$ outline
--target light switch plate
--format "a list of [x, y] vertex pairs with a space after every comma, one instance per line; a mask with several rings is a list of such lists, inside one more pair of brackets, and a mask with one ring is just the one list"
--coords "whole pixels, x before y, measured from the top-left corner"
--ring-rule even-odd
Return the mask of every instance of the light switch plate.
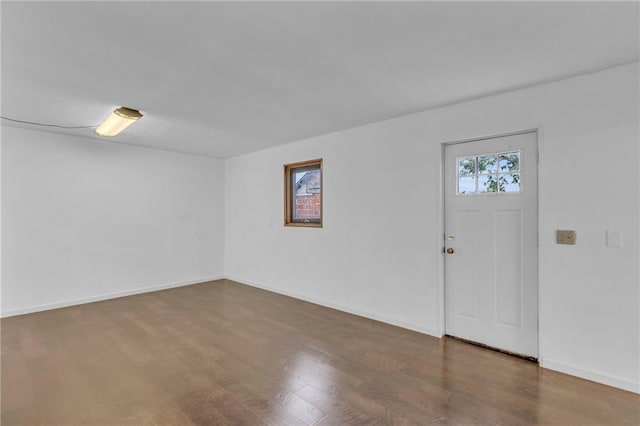
[[623, 245], [622, 237], [622, 233], [618, 231], [608, 230], [606, 232], [606, 239], [607, 247], [622, 247]]
[[557, 244], [575, 245], [576, 243], [576, 231], [572, 230], [557, 230], [556, 233], [556, 240]]

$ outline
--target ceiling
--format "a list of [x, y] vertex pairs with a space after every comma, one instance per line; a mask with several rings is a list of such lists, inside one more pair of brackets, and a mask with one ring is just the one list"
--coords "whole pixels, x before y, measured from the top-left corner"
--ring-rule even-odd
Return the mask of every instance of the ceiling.
[[[112, 141], [224, 158], [398, 116], [639, 60], [639, 3], [585, 2], [401, 2], [42, 2], [2, 2], [2, 115], [21, 120], [70, 126], [97, 125], [118, 105], [140, 109], [146, 116]], [[96, 137], [90, 129], [51, 129], [58, 132]]]

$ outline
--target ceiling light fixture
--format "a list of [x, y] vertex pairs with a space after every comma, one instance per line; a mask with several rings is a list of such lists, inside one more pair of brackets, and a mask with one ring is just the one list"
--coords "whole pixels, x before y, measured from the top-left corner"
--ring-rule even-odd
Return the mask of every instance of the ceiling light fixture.
[[100, 136], [109, 137], [116, 136], [136, 121], [144, 116], [137, 110], [124, 107], [120, 107], [115, 110], [101, 125], [96, 128], [95, 133]]

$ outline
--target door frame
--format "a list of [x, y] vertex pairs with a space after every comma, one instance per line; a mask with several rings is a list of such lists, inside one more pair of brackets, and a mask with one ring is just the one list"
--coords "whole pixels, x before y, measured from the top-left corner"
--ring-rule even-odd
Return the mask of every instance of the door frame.
[[541, 171], [541, 167], [543, 160], [543, 127], [541, 123], [530, 127], [523, 127], [519, 130], [492, 133], [482, 136], [460, 139], [447, 140], [440, 143], [440, 176], [438, 184], [439, 197], [437, 214], [439, 231], [436, 243], [436, 249], [440, 256], [437, 264], [438, 316], [438, 334], [441, 338], [445, 336], [446, 326], [446, 303], [445, 296], [446, 292], [445, 257], [443, 249], [445, 242], [445, 178], [445, 150], [446, 146], [529, 133], [536, 133], [537, 175], [537, 244], [538, 278], [537, 276], [538, 299], [538, 364], [542, 365], [544, 352], [543, 337], [544, 328], [543, 313], [543, 290], [542, 280], [543, 266], [542, 247], [543, 211], [542, 204], [543, 182]]

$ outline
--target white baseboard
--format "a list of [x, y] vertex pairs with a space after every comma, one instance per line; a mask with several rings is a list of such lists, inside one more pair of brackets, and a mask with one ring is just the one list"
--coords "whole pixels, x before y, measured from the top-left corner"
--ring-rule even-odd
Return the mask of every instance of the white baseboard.
[[560, 363], [554, 361], [550, 361], [546, 359], [541, 359], [540, 362], [541, 367], [578, 377], [588, 380], [640, 394], [640, 384], [598, 373], [573, 367]]
[[386, 316], [377, 314], [356, 308], [353, 308], [322, 299], [303, 295], [296, 293], [283, 290], [259, 283], [238, 278], [231, 276], [225, 276], [226, 279], [250, 286], [266, 290], [271, 292], [280, 294], [315, 304], [334, 309], [344, 312], [389, 324], [421, 333], [440, 338], [444, 335], [437, 330], [425, 327]]
[[63, 301], [52, 303], [11, 310], [1, 312], [0, 317], [3, 318], [61, 308], [82, 304], [123, 297], [133, 295], [157, 291], [172, 288], [185, 286], [223, 279], [222, 275], [203, 277], [198, 279], [171, 283], [148, 287], [104, 294], [96, 296]]

